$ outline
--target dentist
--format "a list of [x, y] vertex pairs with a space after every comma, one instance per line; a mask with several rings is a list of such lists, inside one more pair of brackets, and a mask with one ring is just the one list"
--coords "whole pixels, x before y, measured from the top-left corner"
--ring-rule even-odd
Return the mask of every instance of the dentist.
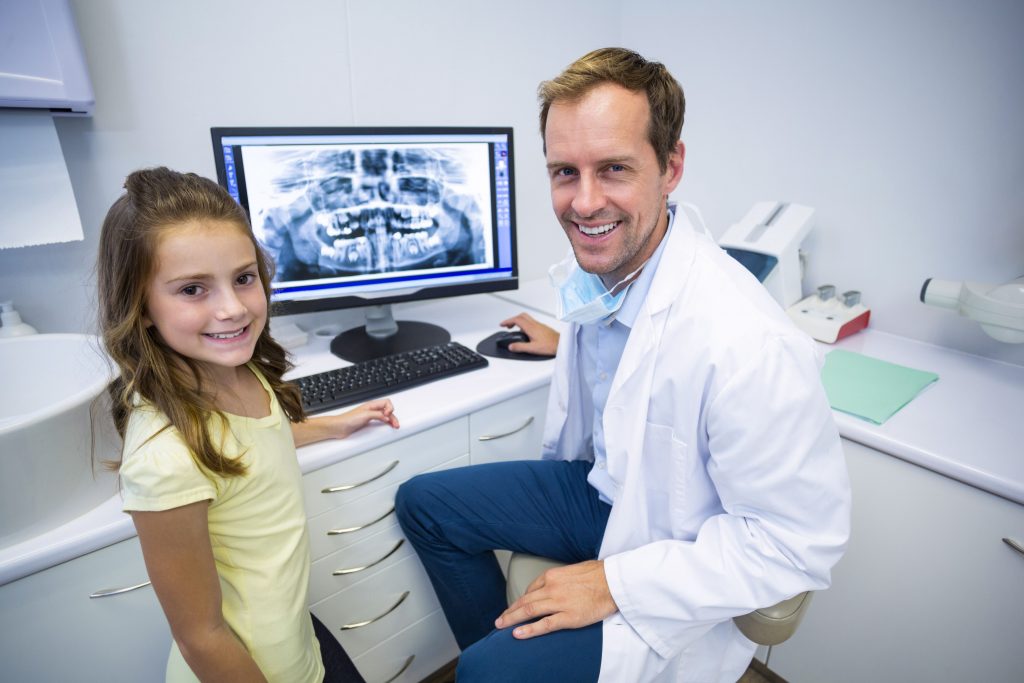
[[[543, 460], [483, 465], [422, 475], [400, 487], [398, 519], [425, 566], [462, 652], [457, 676], [460, 683], [479, 681], [736, 681], [744, 671], [756, 647], [737, 630], [731, 618], [806, 591], [826, 588], [849, 535], [850, 492], [839, 439], [820, 381], [814, 343], [795, 328], [760, 284], [667, 200], [683, 175], [684, 146], [679, 140], [684, 110], [683, 91], [664, 66], [625, 49], [607, 48], [588, 53], [540, 88], [540, 118], [554, 211], [571, 244], [571, 255], [551, 270], [559, 289], [560, 317], [573, 325], [560, 339], [545, 431]], [[506, 607], [503, 576], [491, 551], [495, 547], [529, 553], [571, 563], [543, 574], [515, 604]]]

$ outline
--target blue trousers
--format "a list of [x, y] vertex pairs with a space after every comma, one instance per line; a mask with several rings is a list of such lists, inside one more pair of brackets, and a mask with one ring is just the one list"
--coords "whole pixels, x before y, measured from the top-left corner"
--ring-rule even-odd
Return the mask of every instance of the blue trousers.
[[601, 658], [601, 621], [583, 629], [563, 630], [526, 640], [514, 640], [511, 628], [494, 630], [494, 620], [507, 608], [505, 581], [492, 550], [504, 549], [547, 557], [567, 563], [596, 559], [611, 509], [586, 481], [592, 463], [580, 461], [518, 461], [474, 466], [420, 475], [401, 485], [395, 502], [398, 520], [425, 567], [462, 653], [456, 675], [459, 683], [517, 681], [543, 682], [597, 681]]

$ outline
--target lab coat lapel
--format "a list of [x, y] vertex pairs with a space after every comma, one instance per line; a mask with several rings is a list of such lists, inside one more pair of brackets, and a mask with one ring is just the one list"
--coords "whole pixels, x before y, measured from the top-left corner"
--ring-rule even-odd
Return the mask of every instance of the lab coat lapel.
[[[677, 209], [673, 226], [653, 280], [630, 333], [609, 393], [608, 405], [614, 405], [616, 395], [625, 389], [629, 395], [644, 395], [626, 386], [646, 365], [653, 365], [656, 351], [660, 343], [669, 307], [677, 300], [687, 281], [695, 254], [695, 233], [684, 212]], [[651, 388], [649, 380], [636, 389]], [[642, 412], [646, 419], [646, 405]], [[639, 407], [632, 405], [631, 410]]]
[[646, 541], [646, 534], [649, 527], [641, 471], [645, 457], [656, 457], [660, 454], [644, 454], [644, 444], [649, 406], [659, 355], [664, 356], [662, 339], [671, 304], [679, 298], [691, 271], [695, 248], [693, 229], [681, 211], [677, 216], [646, 298], [635, 321], [611, 386], [603, 420], [609, 474], [621, 487], [621, 500], [617, 499], [601, 547], [601, 557]]

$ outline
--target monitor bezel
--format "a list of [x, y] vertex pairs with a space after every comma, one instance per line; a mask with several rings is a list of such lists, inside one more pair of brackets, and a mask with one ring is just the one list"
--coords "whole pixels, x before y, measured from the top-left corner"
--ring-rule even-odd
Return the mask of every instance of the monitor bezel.
[[[510, 277], [488, 281], [436, 286], [426, 285], [414, 292], [368, 296], [337, 295], [311, 299], [289, 300], [272, 300], [270, 314], [276, 316], [365, 307], [513, 290], [518, 289], [518, 258], [515, 186], [514, 135], [512, 127], [443, 126], [301, 127], [272, 126], [268, 127], [210, 127], [218, 183], [226, 189], [227, 183], [222, 141], [224, 137], [265, 136], [397, 135], [493, 134], [508, 135], [508, 176], [510, 203], [509, 209], [511, 260], [512, 271]], [[251, 225], [248, 205], [241, 204]]]

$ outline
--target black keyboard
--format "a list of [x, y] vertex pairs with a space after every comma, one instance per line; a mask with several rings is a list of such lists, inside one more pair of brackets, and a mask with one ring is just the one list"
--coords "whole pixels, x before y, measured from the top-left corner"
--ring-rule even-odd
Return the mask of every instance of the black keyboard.
[[484, 357], [456, 342], [448, 343], [385, 356], [329, 371], [292, 380], [300, 389], [304, 408], [311, 414], [366, 401], [437, 380], [488, 366], [488, 362]]

